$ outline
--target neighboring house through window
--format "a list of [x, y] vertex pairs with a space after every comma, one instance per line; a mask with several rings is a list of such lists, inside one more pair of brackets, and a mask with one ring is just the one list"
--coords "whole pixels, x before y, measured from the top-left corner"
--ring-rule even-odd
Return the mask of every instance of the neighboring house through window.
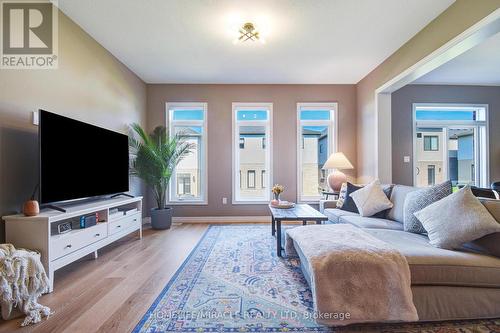
[[317, 202], [321, 197], [321, 191], [329, 189], [326, 179], [327, 173], [322, 167], [328, 158], [330, 154], [336, 151], [336, 143], [337, 103], [298, 103], [297, 106], [297, 166], [298, 198], [299, 202]]
[[415, 122], [414, 127], [414, 185], [419, 186], [430, 186], [450, 179], [455, 188], [466, 184], [482, 187], [488, 187], [489, 183], [488, 129], [487, 122], [487, 115], [488, 109], [487, 105], [445, 104], [413, 104]]
[[[269, 202], [270, 198], [270, 193], [265, 188], [265, 184], [271, 184], [271, 174], [272, 156], [271, 152], [272, 142], [272, 103], [233, 103], [232, 109], [233, 117], [233, 203], [256, 203], [260, 204]], [[260, 187], [258, 183], [257, 175], [260, 175]]]
[[185, 140], [193, 145], [193, 152], [180, 161], [175, 169], [169, 185], [169, 195], [168, 200], [170, 204], [207, 204], [207, 166], [206, 162], [207, 140], [206, 141], [207, 130], [206, 115], [207, 107], [206, 103], [167, 103], [167, 124], [170, 138], [177, 134], [181, 135]]

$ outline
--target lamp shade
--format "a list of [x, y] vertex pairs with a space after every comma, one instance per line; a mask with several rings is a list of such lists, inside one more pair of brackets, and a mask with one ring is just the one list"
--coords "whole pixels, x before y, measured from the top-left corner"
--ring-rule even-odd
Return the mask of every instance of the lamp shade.
[[330, 156], [323, 166], [322, 169], [353, 169], [354, 167], [342, 152], [338, 152], [330, 155]]

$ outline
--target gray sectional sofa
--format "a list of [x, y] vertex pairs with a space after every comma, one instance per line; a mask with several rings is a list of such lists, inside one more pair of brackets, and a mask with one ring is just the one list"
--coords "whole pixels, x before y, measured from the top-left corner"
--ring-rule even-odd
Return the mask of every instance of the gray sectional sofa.
[[[431, 245], [427, 236], [423, 234], [416, 234], [403, 231], [403, 208], [406, 195], [417, 188], [400, 185], [394, 185], [390, 199], [394, 205], [392, 209], [388, 211], [384, 219], [380, 218], [362, 217], [355, 213], [341, 210], [336, 208], [336, 201], [320, 201], [320, 211], [329, 218], [329, 223], [347, 223], [362, 228], [370, 234], [390, 244], [404, 255], [409, 263], [411, 274], [413, 298], [421, 321], [428, 321], [500, 317], [500, 233], [490, 235], [472, 244], [465, 245], [463, 250], [455, 251], [437, 248]], [[500, 224], [500, 200], [490, 200], [482, 202]], [[309, 273], [302, 266], [305, 275], [309, 280]]]

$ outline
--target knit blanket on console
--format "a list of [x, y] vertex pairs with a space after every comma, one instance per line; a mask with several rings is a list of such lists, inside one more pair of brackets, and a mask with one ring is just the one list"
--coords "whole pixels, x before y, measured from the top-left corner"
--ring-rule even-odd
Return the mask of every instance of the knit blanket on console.
[[49, 281], [43, 266], [40, 260], [40, 253], [22, 249], [17, 249], [11, 244], [0, 244], [0, 303], [3, 320], [12, 319], [16, 310], [20, 311], [26, 316], [21, 325], [24, 326], [40, 322], [42, 317], [48, 317], [51, 312], [49, 308], [38, 303], [38, 298], [44, 293], [49, 291]]
[[309, 269], [317, 323], [333, 326], [342, 326], [355, 323], [409, 321], [418, 321], [417, 312], [412, 300], [410, 273], [409, 266], [405, 257], [399, 252], [386, 243], [376, 238], [359, 228], [346, 224], [337, 224], [333, 225], [312, 225], [293, 228], [287, 230], [285, 251], [288, 256], [297, 256], [297, 247], [308, 262], [302, 263]]

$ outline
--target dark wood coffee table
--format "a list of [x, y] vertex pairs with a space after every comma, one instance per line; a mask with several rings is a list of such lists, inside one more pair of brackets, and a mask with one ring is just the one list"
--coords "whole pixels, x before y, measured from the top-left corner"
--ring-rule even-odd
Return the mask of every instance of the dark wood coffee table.
[[272, 235], [276, 237], [277, 251], [277, 255], [281, 257], [282, 248], [281, 243], [281, 221], [302, 221], [302, 225], [306, 225], [309, 220], [321, 225], [322, 221], [326, 221], [329, 219], [327, 217], [307, 204], [296, 204], [294, 208], [285, 209], [275, 208], [270, 205], [269, 204], [269, 208], [271, 212], [272, 222]]

